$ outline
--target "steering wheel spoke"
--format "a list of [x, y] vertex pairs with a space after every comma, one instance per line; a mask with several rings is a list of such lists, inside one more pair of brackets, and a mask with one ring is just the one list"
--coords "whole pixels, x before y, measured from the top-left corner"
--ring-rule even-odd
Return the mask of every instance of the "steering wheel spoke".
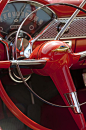
[[39, 59], [41, 60], [29, 59], [27, 60], [13, 60], [9, 61], [11, 62], [11, 67], [14, 66], [16, 67], [17, 63], [20, 67], [20, 69], [22, 65], [23, 68], [36, 69], [42, 69], [45, 65], [47, 61], [45, 60]]
[[3, 68], [9, 68], [11, 66], [11, 62], [9, 61], [0, 61], [0, 69]]

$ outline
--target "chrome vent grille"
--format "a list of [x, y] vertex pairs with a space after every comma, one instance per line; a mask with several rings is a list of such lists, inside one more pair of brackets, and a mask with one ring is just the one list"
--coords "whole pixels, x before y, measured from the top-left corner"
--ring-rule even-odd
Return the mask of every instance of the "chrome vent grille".
[[[81, 38], [82, 37], [86, 37], [86, 17], [78, 17], [70, 24], [69, 28], [70, 26], [69, 32], [64, 34], [63, 35], [61, 38], [62, 39], [79, 38], [80, 37]], [[60, 19], [57, 19], [57, 20], [43, 35], [38, 39], [41, 40], [46, 39], [46, 40], [50, 39], [54, 39], [57, 34], [58, 34], [57, 27], [59, 24], [59, 23], [63, 22], [61, 23], [66, 23], [68, 19], [69, 18], [64, 18]]]

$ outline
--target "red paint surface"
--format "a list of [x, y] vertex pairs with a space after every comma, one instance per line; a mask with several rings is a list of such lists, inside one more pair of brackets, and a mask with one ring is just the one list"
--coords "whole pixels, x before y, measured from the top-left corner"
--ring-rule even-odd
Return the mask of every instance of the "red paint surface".
[[76, 39], [76, 47], [75, 52], [77, 53], [78, 52], [85, 51], [86, 49], [86, 39], [84, 38], [82, 39]]

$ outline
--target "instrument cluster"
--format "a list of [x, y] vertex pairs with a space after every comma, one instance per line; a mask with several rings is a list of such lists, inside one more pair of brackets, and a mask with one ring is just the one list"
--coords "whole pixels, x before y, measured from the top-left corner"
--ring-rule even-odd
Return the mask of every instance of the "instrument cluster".
[[[33, 11], [39, 7], [42, 6], [42, 5], [36, 2], [30, 1], [31, 2], [23, 1], [18, 1], [14, 2], [15, 1], [8, 3], [2, 13], [0, 19], [0, 31], [2, 34], [3, 35], [7, 36], [8, 33], [9, 35], [9, 33], [14, 31], [17, 30], [22, 22], [27, 16], [28, 15]], [[22, 28], [22, 30], [28, 33], [33, 37], [38, 34], [40, 30], [41, 30], [51, 21], [55, 14], [51, 11], [52, 10], [48, 8], [44, 8], [37, 11], [37, 12], [33, 14], [27, 19]]]

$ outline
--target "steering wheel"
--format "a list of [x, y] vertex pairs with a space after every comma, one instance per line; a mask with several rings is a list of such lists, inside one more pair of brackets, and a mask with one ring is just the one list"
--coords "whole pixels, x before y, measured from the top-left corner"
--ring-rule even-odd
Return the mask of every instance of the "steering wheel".
[[[16, 65], [20, 76], [26, 86], [28, 87], [28, 86], [23, 77], [20, 70], [19, 65], [24, 65], [24, 66], [28, 65], [31, 68], [35, 66], [35, 69], [32, 70], [38, 72], [39, 74], [46, 75], [50, 76], [56, 86], [66, 105], [68, 105], [64, 107], [69, 107], [69, 110], [71, 114], [79, 128], [79, 129], [86, 128], [85, 125], [85, 120], [83, 114], [84, 113], [81, 113], [80, 105], [78, 101], [76, 90], [70, 74], [69, 67], [76, 63], [80, 60], [84, 60], [82, 59], [86, 56], [86, 52], [74, 54], [72, 51], [66, 43], [56, 40], [47, 42], [40, 46], [34, 49], [29, 58], [29, 60], [22, 60], [20, 61], [16, 60], [16, 51], [17, 39], [19, 32], [25, 20], [23, 22], [18, 29], [15, 41], [14, 54], [14, 58], [15, 60], [1, 61], [0, 62], [0, 68], [8, 68], [12, 65]], [[19, 119], [25, 124], [29, 127], [36, 130], [48, 130], [48, 128], [46, 128], [36, 123], [22, 113], [15, 105], [8, 96], [5, 91], [0, 81], [0, 94], [2, 99], [11, 112]], [[86, 13], [86, 11], [80, 8], [73, 5], [66, 4], [62, 3], [59, 3], [57, 4], [72, 6], [79, 9]], [[49, 103], [44, 100], [36, 94], [34, 93], [32, 89], [29, 90], [36, 96], [47, 103]], [[40, 9], [47, 6], [47, 5], [44, 6], [39, 8], [34, 11], [27, 17], [26, 16], [26, 20], [31, 14]], [[40, 35], [31, 41], [30, 42], [31, 48], [33, 44], [33, 43]], [[54, 106], [60, 107], [62, 106], [58, 105], [50, 103], [50, 104]], [[42, 69], [37, 69], [37, 67], [39, 68], [40, 65]], [[83, 5], [86, 3], [82, 2], [82, 6]], [[49, 4], [51, 5], [49, 6], [53, 5], [55, 4]], [[35, 59], [35, 60], [32, 59], [36, 58]], [[77, 10], [76, 12], [78, 12]], [[73, 111], [71, 110], [73, 109]], [[71, 108], [72, 106], [72, 109]], [[76, 113], [78, 114], [75, 114]]]

